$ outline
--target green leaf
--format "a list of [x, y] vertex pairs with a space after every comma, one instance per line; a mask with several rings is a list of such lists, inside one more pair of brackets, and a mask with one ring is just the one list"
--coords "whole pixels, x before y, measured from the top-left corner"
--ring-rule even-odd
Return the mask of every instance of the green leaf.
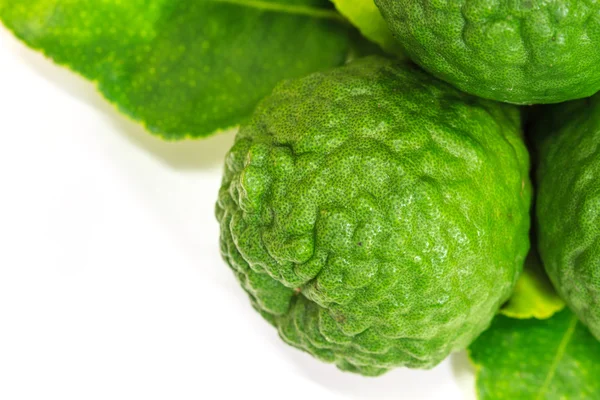
[[543, 268], [538, 254], [536, 250], [532, 249], [527, 257], [524, 270], [517, 283], [514, 291], [511, 297], [499, 312], [509, 317], [521, 319], [530, 318], [547, 319], [565, 307], [565, 303], [557, 294]]
[[482, 334], [471, 346], [469, 352], [477, 371], [477, 392], [480, 400], [585, 400], [600, 399], [600, 379], [598, 379], [598, 368], [600, 364], [600, 344], [578, 320], [570, 310], [566, 309], [546, 320], [529, 319], [521, 320], [499, 316], [495, 318], [490, 329]]
[[67, 66], [87, 78], [96, 82], [101, 93], [127, 115], [145, 124], [149, 131], [169, 139], [205, 136], [236, 125], [251, 113], [256, 103], [283, 79], [298, 77], [344, 63], [350, 50], [350, 25], [324, 0], [27, 0], [0, 0], [0, 20], [18, 37], [34, 49], [40, 50], [59, 64]]
[[373, 0], [332, 0], [339, 12], [358, 28], [365, 37], [378, 44], [388, 53], [404, 58], [404, 54], [400, 45], [392, 35]]

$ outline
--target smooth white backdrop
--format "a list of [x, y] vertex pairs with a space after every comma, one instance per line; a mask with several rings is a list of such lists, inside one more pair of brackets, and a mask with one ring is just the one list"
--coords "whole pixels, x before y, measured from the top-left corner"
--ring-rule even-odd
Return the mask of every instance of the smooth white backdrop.
[[0, 31], [0, 400], [167, 399], [334, 399], [474, 400], [474, 376], [464, 353], [453, 356], [431, 371], [396, 370], [376, 379], [344, 373], [284, 344], [252, 308], [219, 254], [217, 222], [214, 217], [214, 204], [219, 186], [222, 160], [233, 139], [233, 131], [206, 140], [166, 143], [149, 135], [139, 126], [120, 115], [96, 93], [93, 85], [23, 46], [4, 29]]

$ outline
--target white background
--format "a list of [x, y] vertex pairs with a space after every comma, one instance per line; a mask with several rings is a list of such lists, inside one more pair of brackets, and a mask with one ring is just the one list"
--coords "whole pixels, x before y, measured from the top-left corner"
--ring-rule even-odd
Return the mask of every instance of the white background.
[[297, 399], [374, 399], [433, 400], [474, 399], [472, 370], [464, 354], [456, 354], [431, 371], [395, 370], [379, 378], [367, 378], [342, 372], [284, 344], [252, 308], [219, 254], [218, 226], [214, 216], [214, 204], [220, 182], [221, 162], [233, 139], [233, 132], [194, 142], [165, 143], [147, 134], [140, 126], [123, 118], [96, 93], [92, 84], [29, 50], [0, 28], [0, 400], [29, 399], [130, 399], [220, 399], [224, 398]]

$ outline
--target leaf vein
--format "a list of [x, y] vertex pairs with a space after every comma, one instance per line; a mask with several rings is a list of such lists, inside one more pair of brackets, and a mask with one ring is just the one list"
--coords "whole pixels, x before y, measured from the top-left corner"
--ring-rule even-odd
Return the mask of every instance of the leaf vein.
[[558, 366], [565, 354], [567, 346], [572, 337], [576, 327], [578, 321], [577, 317], [573, 316], [559, 344], [556, 354], [554, 358], [544, 381], [536, 398], [536, 400], [542, 400], [549, 387], [550, 384], [558, 368]]
[[227, 3], [241, 6], [243, 7], [254, 8], [258, 10], [278, 12], [282, 13], [305, 16], [324, 19], [329, 19], [339, 21], [346, 21], [337, 11], [333, 10], [319, 9], [312, 7], [297, 5], [282, 4], [259, 0], [208, 0], [209, 2], [220, 3]]

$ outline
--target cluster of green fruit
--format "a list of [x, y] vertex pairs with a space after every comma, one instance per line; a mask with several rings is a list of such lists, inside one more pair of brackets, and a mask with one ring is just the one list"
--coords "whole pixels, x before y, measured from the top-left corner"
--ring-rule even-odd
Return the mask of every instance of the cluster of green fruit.
[[[371, 56], [336, 69], [281, 83], [259, 106], [250, 122], [241, 127], [227, 160], [216, 212], [221, 225], [221, 251], [257, 310], [277, 328], [284, 341], [344, 370], [375, 376], [399, 366], [426, 368], [436, 365], [452, 352], [466, 348], [488, 327], [495, 314], [512, 293], [528, 253], [533, 189], [530, 180], [530, 150], [535, 156], [535, 230], [542, 261], [557, 291], [596, 337], [600, 337], [600, 96], [553, 106], [520, 108], [515, 105], [557, 103], [587, 97], [600, 90], [600, 4], [592, 0], [534, 1], [480, 1], [378, 0], [377, 4], [391, 31], [414, 63]], [[532, 146], [526, 147], [526, 133]]]

